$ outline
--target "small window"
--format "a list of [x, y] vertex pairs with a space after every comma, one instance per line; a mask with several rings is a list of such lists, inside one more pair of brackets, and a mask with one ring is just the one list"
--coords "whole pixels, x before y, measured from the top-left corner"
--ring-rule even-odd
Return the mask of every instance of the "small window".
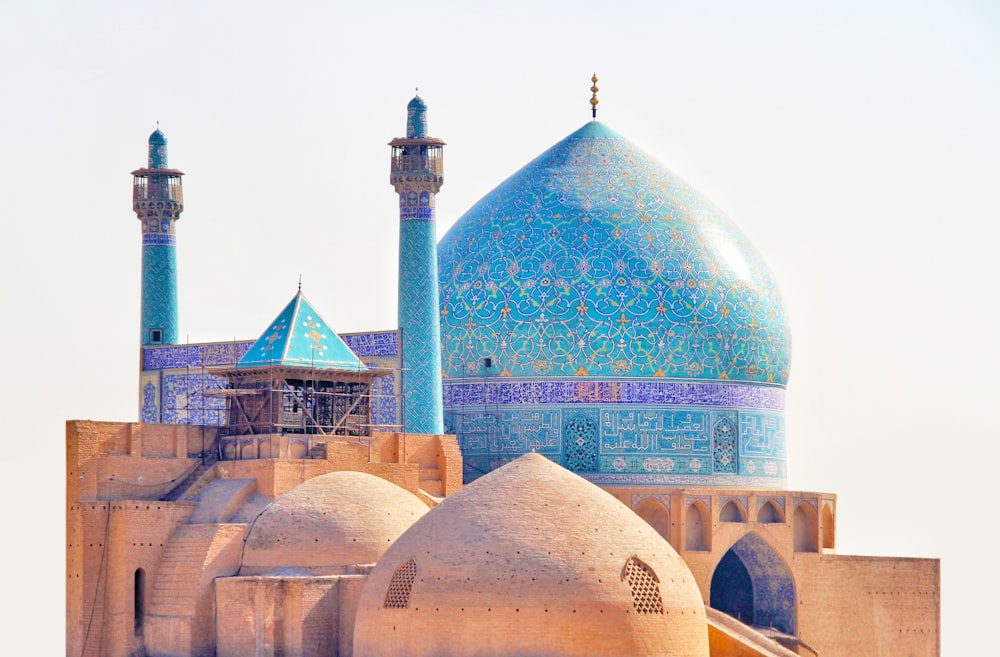
[[649, 566], [633, 556], [626, 562], [622, 578], [627, 581], [631, 591], [634, 608], [638, 614], [663, 614], [663, 606], [656, 575]]
[[414, 559], [410, 559], [396, 569], [390, 581], [383, 604], [383, 608], [408, 608], [409, 600], [410, 595], [417, 571], [417, 567]]
[[150, 342], [156, 344], [160, 344], [163, 340], [162, 329], [151, 329], [150, 334]]

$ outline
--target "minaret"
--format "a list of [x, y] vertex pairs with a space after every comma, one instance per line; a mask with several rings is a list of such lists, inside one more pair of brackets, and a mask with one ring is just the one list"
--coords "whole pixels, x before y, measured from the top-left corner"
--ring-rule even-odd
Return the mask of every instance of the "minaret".
[[390, 181], [399, 196], [400, 223], [399, 244], [398, 320], [401, 346], [402, 412], [401, 424], [408, 433], [443, 434], [440, 329], [435, 198], [443, 183], [443, 141], [427, 136], [426, 103], [417, 95], [408, 103], [406, 137], [392, 140], [391, 171]]
[[149, 137], [147, 168], [133, 170], [133, 207], [142, 226], [142, 276], [140, 345], [176, 344], [178, 340], [177, 264], [176, 259], [175, 225], [183, 209], [182, 172], [167, 166], [167, 140], [158, 127]]

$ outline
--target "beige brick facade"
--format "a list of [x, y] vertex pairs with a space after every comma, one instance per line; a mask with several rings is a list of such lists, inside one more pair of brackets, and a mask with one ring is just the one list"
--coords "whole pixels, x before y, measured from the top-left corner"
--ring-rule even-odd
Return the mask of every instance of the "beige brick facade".
[[[327, 441], [324, 458], [202, 461], [216, 444], [213, 429], [190, 426], [70, 421], [66, 425], [67, 547], [66, 574], [67, 654], [76, 657], [125, 657], [133, 655], [213, 655], [239, 657], [262, 655], [353, 655], [355, 616], [370, 564], [327, 575], [297, 573], [239, 576], [245, 538], [254, 520], [271, 501], [314, 477], [340, 471], [366, 472], [416, 494], [429, 508], [461, 488], [461, 454], [453, 436], [377, 434], [365, 443], [354, 440]], [[940, 561], [930, 559], [847, 556], [836, 554], [837, 496], [805, 491], [698, 488], [606, 487], [607, 491], [645, 520], [676, 550], [691, 571], [705, 605], [712, 605], [712, 583], [726, 555], [752, 535], [755, 547], [788, 573], [793, 586], [795, 641], [776, 637], [801, 655], [817, 650], [825, 657], [868, 655], [935, 657], [940, 653]], [[708, 629], [712, 657], [791, 654], [777, 642], [709, 608]], [[515, 614], [499, 632], [516, 632], [519, 619]], [[588, 520], [589, 508], [574, 512]]]

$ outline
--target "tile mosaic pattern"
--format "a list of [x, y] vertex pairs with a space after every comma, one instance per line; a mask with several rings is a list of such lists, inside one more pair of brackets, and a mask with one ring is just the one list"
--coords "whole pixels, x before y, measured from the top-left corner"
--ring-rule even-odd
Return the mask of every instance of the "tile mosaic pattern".
[[178, 374], [176, 375], [165, 375], [163, 380], [164, 402], [162, 417], [164, 422], [178, 424], [189, 424], [215, 426], [223, 426], [226, 422], [225, 400], [203, 395], [204, 390], [224, 387], [225, 380], [209, 375], [200, 375]]
[[381, 332], [341, 334], [341, 337], [351, 350], [361, 358], [394, 356], [398, 355], [397, 331], [379, 331]]
[[226, 378], [200, 372], [192, 373], [174, 373], [164, 372], [161, 379], [162, 415], [161, 422], [169, 424], [189, 424], [219, 426], [224, 424], [226, 419], [226, 404], [223, 398], [206, 396], [202, 393], [206, 390], [221, 389], [226, 385]]
[[235, 365], [255, 342], [253, 341], [232, 341], [234, 342], [202, 343], [178, 346], [146, 347], [142, 349], [142, 370], [153, 370], [187, 368], [199, 368], [205, 366], [216, 366]]
[[179, 330], [178, 317], [177, 270], [176, 247], [172, 244], [143, 244], [142, 252], [141, 344], [146, 345], [151, 344], [152, 330], [161, 330], [161, 344], [176, 344]]
[[513, 376], [628, 376], [734, 380], [786, 383], [789, 368], [790, 334], [782, 300], [770, 271], [738, 228], [710, 202], [644, 152], [598, 122], [591, 122], [545, 152], [482, 199], [449, 230], [440, 243], [443, 360], [446, 377], [458, 378], [478, 373], [483, 358], [491, 357], [498, 370]]
[[775, 410], [784, 410], [785, 390], [780, 387], [727, 383], [596, 379], [588, 377], [574, 380], [515, 380], [499, 378], [457, 381], [449, 380], [444, 383], [444, 402], [447, 407], [473, 406], [487, 404], [539, 403], [606, 403], [726, 406]]
[[[473, 472], [485, 472], [527, 452], [539, 452], [596, 483], [749, 486], [783, 487], [787, 476], [783, 416], [776, 411], [695, 406], [524, 404], [447, 408], [445, 425], [458, 436], [463, 455]], [[761, 432], [741, 435], [739, 427], [749, 427]]]
[[431, 220], [400, 220], [398, 317], [400, 327], [403, 404], [402, 422], [408, 432], [438, 434], [443, 432], [440, 333], [437, 279], [436, 221]]
[[159, 382], [159, 372], [143, 372], [140, 376], [140, 406], [139, 413], [140, 421], [144, 423], [160, 423]]

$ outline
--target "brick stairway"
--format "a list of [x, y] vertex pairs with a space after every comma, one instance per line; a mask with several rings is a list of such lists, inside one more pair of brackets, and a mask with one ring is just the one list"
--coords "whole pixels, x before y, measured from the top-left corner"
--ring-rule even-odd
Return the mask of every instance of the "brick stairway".
[[189, 475], [169, 492], [162, 498], [167, 501], [178, 501], [211, 469], [218, 460], [216, 455], [211, 451], [206, 454], [202, 463]]
[[421, 464], [419, 472], [419, 489], [429, 496], [436, 499], [444, 497], [444, 484], [441, 478], [440, 469], [436, 467], [426, 467]]
[[212, 559], [222, 544], [229, 542], [237, 535], [241, 536], [246, 531], [247, 525], [226, 524], [222, 525], [181, 525], [172, 533], [163, 555], [153, 588], [150, 603], [150, 615], [161, 616], [194, 616], [206, 564]]

